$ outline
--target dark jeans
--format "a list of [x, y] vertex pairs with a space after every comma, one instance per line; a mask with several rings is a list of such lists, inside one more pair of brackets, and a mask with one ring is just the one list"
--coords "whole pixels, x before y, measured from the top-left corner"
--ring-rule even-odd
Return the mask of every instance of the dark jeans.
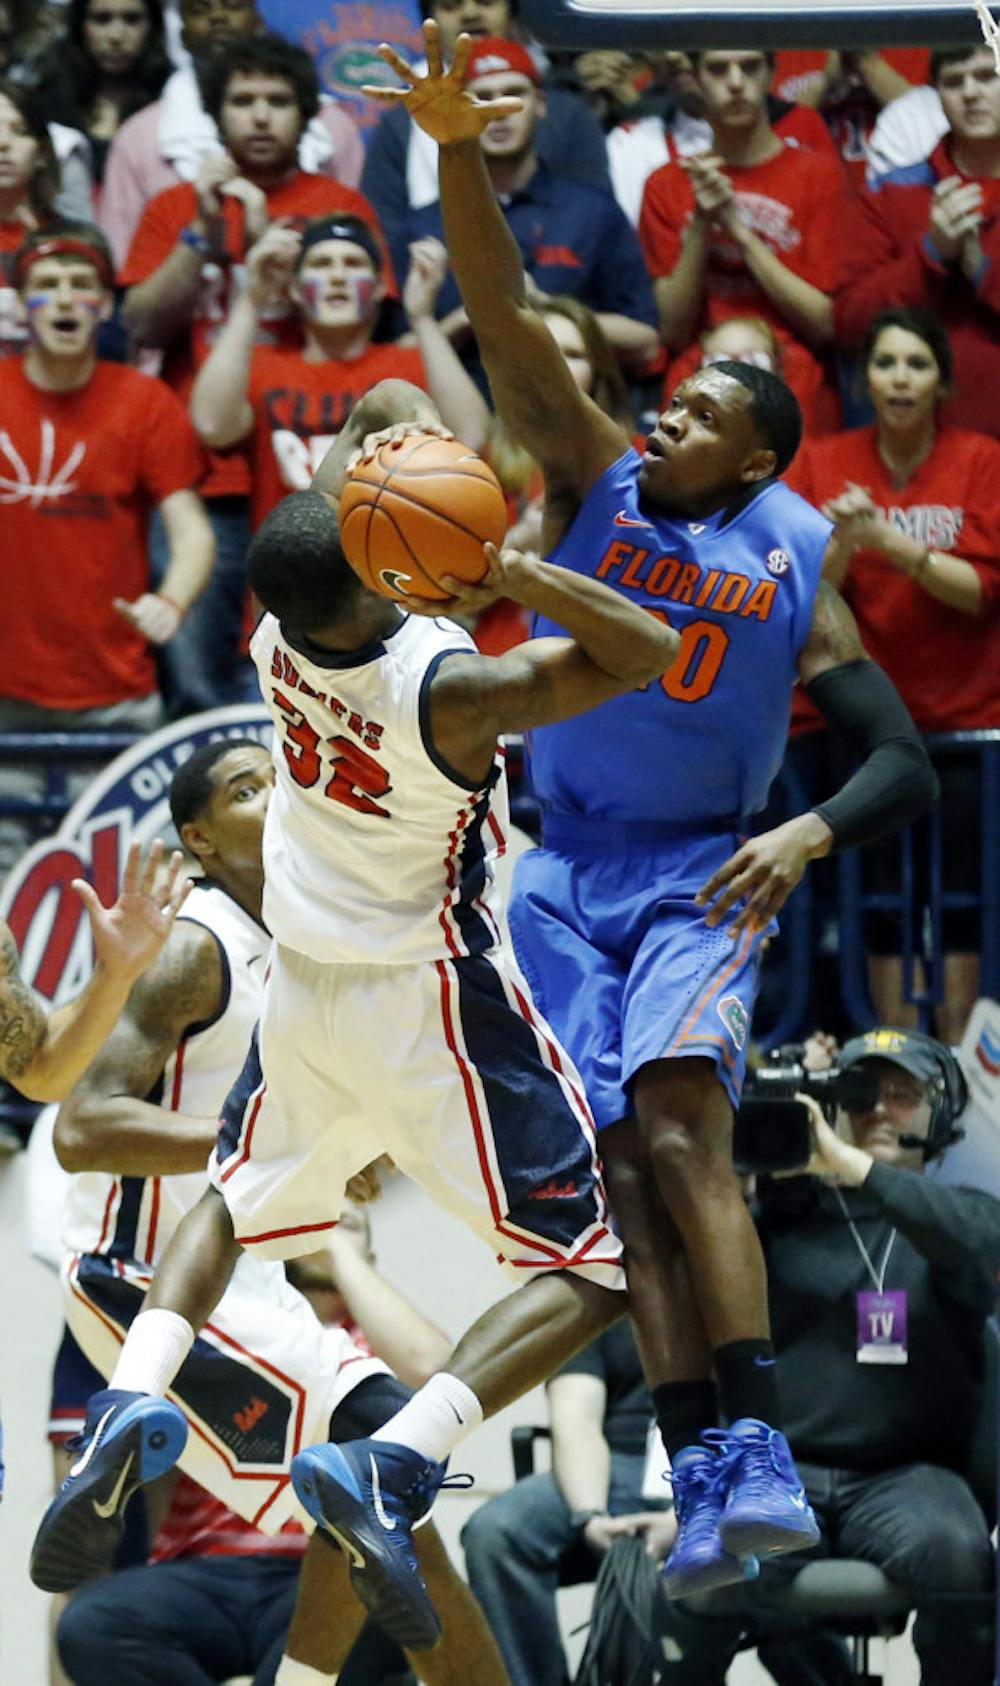
[[[595, 1579], [601, 1558], [576, 1542], [570, 1523], [570, 1512], [552, 1475], [547, 1473], [527, 1477], [474, 1512], [462, 1533], [468, 1579], [498, 1643], [513, 1686], [564, 1686], [568, 1676], [556, 1609], [556, 1587]], [[650, 1508], [641, 1496], [645, 1456], [612, 1452], [609, 1512], [620, 1515]]]
[[[59, 1620], [57, 1640], [60, 1658], [75, 1686], [215, 1686], [239, 1675], [252, 1675], [253, 1686], [271, 1686], [282, 1656], [297, 1593], [299, 1558], [193, 1557], [120, 1571], [79, 1589]], [[338, 1676], [343, 1686], [365, 1686], [412, 1681], [403, 1653], [372, 1623], [367, 1622]]]
[[790, 1554], [765, 1565], [759, 1581], [669, 1606], [666, 1625], [679, 1653], [664, 1672], [664, 1686], [717, 1686], [737, 1650], [746, 1642], [760, 1646], [802, 1630], [802, 1620], [785, 1610], [784, 1588], [802, 1566], [819, 1558], [861, 1559], [878, 1565], [889, 1578], [911, 1592], [917, 1616], [912, 1635], [924, 1686], [993, 1686], [993, 1592], [995, 1563], [986, 1520], [967, 1483], [955, 1473], [934, 1465], [910, 1465], [875, 1475], [822, 1468], [797, 1460], [798, 1468], [823, 1533], [819, 1548], [807, 1554]]
[[[241, 648], [246, 596], [246, 557], [251, 535], [247, 500], [238, 496], [207, 499], [205, 508], [216, 539], [216, 562], [204, 591], [189, 611], [175, 637], [157, 652], [160, 687], [171, 720], [224, 705], [259, 701], [260, 693], [254, 666]], [[154, 591], [161, 583], [169, 560], [163, 519], [155, 512], [150, 524], [149, 543], [150, 573]]]
[[214, 1686], [238, 1675], [251, 1675], [255, 1686], [271, 1686], [281, 1657], [296, 1597], [299, 1559], [231, 1557], [193, 1557], [114, 1573], [77, 1591], [58, 1622], [57, 1643], [63, 1667], [77, 1686]]

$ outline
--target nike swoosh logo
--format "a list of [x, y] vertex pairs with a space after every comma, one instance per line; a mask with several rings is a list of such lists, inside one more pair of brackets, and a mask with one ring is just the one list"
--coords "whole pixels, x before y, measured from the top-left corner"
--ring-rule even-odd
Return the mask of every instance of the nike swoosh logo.
[[768, 1358], [760, 1356], [754, 1356], [753, 1363], [755, 1367], [774, 1367], [776, 1362], [775, 1358]]
[[99, 1443], [101, 1434], [104, 1427], [113, 1413], [115, 1407], [111, 1406], [99, 1422], [90, 1443], [77, 1463], [70, 1468], [69, 1475], [75, 1477], [83, 1473], [93, 1456]]
[[129, 1454], [127, 1461], [107, 1501], [101, 1502], [93, 1500], [93, 1508], [97, 1516], [102, 1519], [109, 1519], [116, 1511], [135, 1456], [134, 1452]]
[[379, 577], [385, 587], [391, 591], [405, 590], [412, 582], [411, 574], [388, 568], [380, 570]]
[[377, 1464], [374, 1455], [370, 1453], [369, 1458], [372, 1482], [373, 1504], [378, 1520], [386, 1531], [393, 1531], [396, 1527], [396, 1521], [386, 1513], [382, 1500], [380, 1482]]
[[615, 526], [647, 529], [652, 531], [653, 523], [643, 520], [629, 517], [624, 509], [616, 513], [613, 519]]

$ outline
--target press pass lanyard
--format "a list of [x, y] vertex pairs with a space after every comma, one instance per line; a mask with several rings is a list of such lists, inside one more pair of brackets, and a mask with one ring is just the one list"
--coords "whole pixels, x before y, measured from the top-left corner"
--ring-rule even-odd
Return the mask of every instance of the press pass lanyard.
[[888, 1264], [898, 1231], [893, 1227], [878, 1271], [848, 1210], [840, 1189], [834, 1184], [833, 1192], [874, 1287], [856, 1293], [857, 1327], [856, 1358], [859, 1363], [907, 1364], [907, 1296], [905, 1290], [885, 1290], [884, 1286]]

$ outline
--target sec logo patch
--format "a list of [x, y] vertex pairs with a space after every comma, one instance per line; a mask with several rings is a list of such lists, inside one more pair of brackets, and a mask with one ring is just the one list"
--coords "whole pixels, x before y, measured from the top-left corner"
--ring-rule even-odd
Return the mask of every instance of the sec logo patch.
[[766, 568], [774, 575], [780, 576], [788, 570], [792, 559], [784, 549], [776, 548], [770, 551], [766, 559]]

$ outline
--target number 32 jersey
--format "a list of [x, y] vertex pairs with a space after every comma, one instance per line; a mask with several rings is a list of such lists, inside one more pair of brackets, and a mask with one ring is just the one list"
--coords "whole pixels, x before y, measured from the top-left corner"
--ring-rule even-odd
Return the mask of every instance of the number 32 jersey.
[[451, 653], [476, 653], [472, 638], [450, 621], [407, 616], [390, 636], [343, 656], [286, 636], [275, 617], [266, 614], [255, 631], [250, 649], [275, 727], [276, 786], [268, 807], [264, 836], [264, 920], [277, 942], [322, 963], [401, 965], [488, 952], [499, 942], [499, 904], [493, 865], [506, 846], [508, 823], [506, 783], [500, 746], [489, 778], [475, 789], [439, 757], [429, 737], [429, 693], [435, 671]]
[[[662, 680], [605, 703], [584, 716], [531, 731], [528, 752], [532, 784], [544, 812], [689, 825], [747, 816], [761, 808], [784, 754], [797, 659], [808, 634], [831, 523], [779, 481], [769, 483], [727, 521], [723, 511], [695, 521], [669, 516], [639, 494], [640, 459], [631, 451], [600, 476], [549, 560], [604, 582], [665, 619], [681, 633], [680, 655]], [[558, 634], [562, 629], [538, 615], [532, 627], [536, 635]]]

